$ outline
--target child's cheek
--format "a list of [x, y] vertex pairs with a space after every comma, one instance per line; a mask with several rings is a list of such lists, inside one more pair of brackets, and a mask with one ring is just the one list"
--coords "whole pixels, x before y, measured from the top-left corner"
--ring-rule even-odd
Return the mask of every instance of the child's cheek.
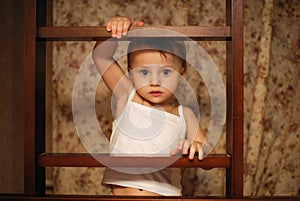
[[174, 92], [176, 90], [179, 83], [179, 77], [172, 77], [174, 78], [164, 79], [161, 83], [162, 87], [166, 88], [167, 89], [172, 92]]

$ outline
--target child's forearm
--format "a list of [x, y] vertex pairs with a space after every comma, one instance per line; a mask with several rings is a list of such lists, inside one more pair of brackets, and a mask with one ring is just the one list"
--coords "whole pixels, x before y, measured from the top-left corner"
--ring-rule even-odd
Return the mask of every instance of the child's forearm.
[[108, 67], [114, 62], [115, 62], [113, 57], [118, 43], [117, 41], [113, 39], [114, 40], [108, 40], [103, 42], [101, 41], [97, 41], [94, 48], [92, 55], [94, 61], [98, 69], [100, 70], [101, 74], [103, 74]]
[[97, 41], [95, 44], [93, 51], [93, 58], [96, 59], [109, 59], [113, 58], [116, 48], [118, 44], [118, 41], [115, 39], [109, 39], [111, 40], [101, 41]]
[[[95, 45], [92, 53], [92, 57], [97, 67], [101, 74], [104, 81], [107, 86], [117, 99], [124, 96], [132, 86], [132, 83], [130, 79], [126, 77], [126, 75], [120, 66], [115, 60], [113, 56], [117, 47], [119, 39], [126, 35], [130, 27], [130, 26], [134, 25], [129, 18], [125, 17], [113, 17], [107, 22], [106, 27], [107, 31], [112, 33], [112, 38], [108, 40], [102, 42], [98, 40]], [[141, 22], [137, 22], [138, 27], [144, 24]], [[116, 86], [118, 88], [116, 91]]]

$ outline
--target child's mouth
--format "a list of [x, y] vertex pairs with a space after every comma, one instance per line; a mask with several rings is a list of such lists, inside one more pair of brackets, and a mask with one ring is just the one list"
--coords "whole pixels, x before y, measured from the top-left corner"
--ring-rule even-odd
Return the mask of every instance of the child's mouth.
[[163, 93], [159, 91], [153, 91], [149, 93], [151, 94], [151, 95], [155, 97], [158, 97]]

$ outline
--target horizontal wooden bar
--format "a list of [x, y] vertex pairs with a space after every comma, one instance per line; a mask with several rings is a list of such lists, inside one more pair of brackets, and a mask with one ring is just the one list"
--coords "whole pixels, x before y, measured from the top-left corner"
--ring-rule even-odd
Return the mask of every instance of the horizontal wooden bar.
[[300, 197], [277, 196], [271, 197], [235, 197], [231, 198], [219, 197], [191, 197], [187, 198], [181, 197], [171, 197], [165, 196], [155, 197], [147, 196], [149, 197], [141, 196], [105, 196], [83, 195], [85, 196], [77, 195], [49, 195], [42, 197], [34, 197], [18, 195], [0, 195], [0, 200], [11, 201], [59, 201], [96, 201], [100, 200], [105, 201], [114, 201], [118, 200], [127, 201], [284, 201], [298, 201]]
[[107, 166], [112, 167], [159, 167], [163, 164], [172, 164], [167, 167], [184, 167], [188, 168], [195, 167], [199, 167], [204, 169], [219, 168], [226, 168], [230, 167], [230, 157], [224, 154], [218, 154], [210, 155], [206, 157], [201, 161], [196, 158], [193, 160], [189, 160], [187, 156], [177, 157], [178, 156], [164, 157], [149, 157], [121, 156], [109, 156], [109, 154], [94, 154], [92, 155], [88, 153], [45, 153], [40, 155], [39, 156], [39, 166], [51, 167], [103, 167]]
[[[38, 27], [37, 36], [39, 38], [54, 40], [106, 40], [112, 37], [110, 33], [106, 31], [105, 27], [101, 26], [89, 26], [67, 27], [61, 26], [59, 27]], [[210, 27], [188, 26], [148, 26], [146, 27], [134, 27], [130, 30], [145, 29], [166, 29], [171, 31], [176, 32], [180, 35], [193, 39], [206, 38], [222, 38], [231, 37], [230, 30], [230, 26]], [[141, 35], [135, 35], [132, 37], [153, 37], [153, 33], [148, 33], [146, 32]], [[170, 36], [166, 30], [166, 33], [161, 33], [161, 37], [174, 37], [173, 33]]]

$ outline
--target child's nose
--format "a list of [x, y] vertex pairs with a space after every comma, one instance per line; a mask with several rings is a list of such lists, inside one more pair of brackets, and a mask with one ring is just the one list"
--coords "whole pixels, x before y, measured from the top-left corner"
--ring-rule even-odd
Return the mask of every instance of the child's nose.
[[151, 87], [152, 86], [159, 86], [161, 84], [160, 77], [159, 75], [153, 74], [152, 74], [150, 82]]

